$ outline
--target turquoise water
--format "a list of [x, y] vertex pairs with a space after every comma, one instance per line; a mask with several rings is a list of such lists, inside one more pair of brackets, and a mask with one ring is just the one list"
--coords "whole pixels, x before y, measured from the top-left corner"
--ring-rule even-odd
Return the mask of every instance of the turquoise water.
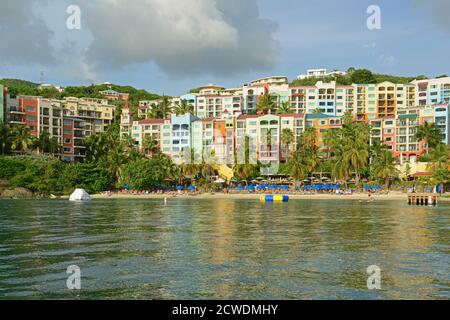
[[[260, 204], [258, 200], [225, 200], [169, 199], [167, 206], [160, 200], [96, 200], [86, 203], [73, 203], [61, 200], [0, 200], [0, 299], [20, 298], [31, 299], [322, 299], [450, 299], [450, 234], [449, 221], [450, 203], [441, 204], [437, 207], [411, 207], [402, 202], [393, 201], [366, 203], [355, 201], [319, 201], [292, 200], [287, 204]], [[75, 264], [81, 268], [81, 290], [69, 291], [66, 286], [66, 268]], [[381, 269], [381, 290], [368, 290], [366, 268], [370, 265], [378, 265]]]

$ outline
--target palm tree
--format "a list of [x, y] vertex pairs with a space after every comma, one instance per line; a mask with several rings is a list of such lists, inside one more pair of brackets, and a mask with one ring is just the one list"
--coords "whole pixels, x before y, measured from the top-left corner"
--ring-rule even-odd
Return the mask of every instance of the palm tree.
[[375, 159], [374, 163], [372, 165], [372, 173], [373, 177], [379, 178], [385, 181], [386, 189], [389, 189], [389, 178], [399, 177], [400, 172], [395, 166], [395, 160], [393, 157], [391, 152], [387, 150], [383, 150]]
[[290, 114], [292, 113], [292, 109], [289, 101], [284, 101], [278, 106], [277, 113], [278, 114]]
[[308, 165], [305, 163], [303, 158], [301, 157], [299, 152], [292, 152], [291, 156], [286, 164], [286, 169], [290, 177], [292, 177], [294, 180], [295, 187], [297, 187], [299, 181], [303, 179], [307, 176], [308, 172]]
[[249, 136], [245, 136], [243, 145], [239, 146], [239, 148], [243, 148], [242, 150], [244, 154], [243, 155], [242, 163], [238, 163], [238, 159], [237, 154], [234, 155], [235, 162], [233, 166], [234, 178], [240, 178], [247, 179], [258, 174], [259, 166], [255, 163], [251, 163], [250, 147], [251, 141]]
[[172, 112], [172, 109], [170, 101], [170, 97], [164, 96], [163, 97], [160, 102], [160, 103], [157, 104], [152, 106], [150, 110], [147, 114], [146, 117], [152, 119], [167, 119]]
[[352, 171], [355, 172], [357, 181], [359, 181], [361, 172], [368, 162], [370, 153], [369, 149], [370, 127], [365, 124], [357, 124], [351, 123], [342, 127], [341, 129], [335, 129], [326, 133], [324, 142], [328, 148], [329, 156], [332, 156], [336, 159], [331, 164], [332, 174], [336, 177], [348, 177]]
[[159, 150], [158, 142], [151, 136], [145, 136], [142, 145], [143, 150], [145, 154], [149, 154], [151, 156]]
[[284, 128], [281, 133], [280, 139], [282, 146], [283, 144], [286, 148], [287, 153], [289, 153], [290, 149], [290, 145], [293, 143], [295, 139], [294, 134], [292, 130], [288, 128]]
[[260, 113], [264, 114], [268, 114], [271, 111], [275, 109], [275, 104], [272, 98], [268, 92], [265, 92], [260, 98], [257, 105], [257, 109]]
[[342, 123], [345, 125], [349, 125], [353, 123], [354, 122], [354, 118], [351, 112], [345, 112], [345, 113], [342, 118]]
[[25, 152], [29, 150], [30, 146], [31, 148], [33, 144], [33, 137], [28, 127], [17, 125], [19, 126], [14, 126], [12, 130], [12, 144], [11, 146], [14, 151], [21, 151]]
[[431, 149], [430, 154], [430, 161], [427, 170], [430, 170], [433, 174], [433, 179], [441, 186], [441, 190], [443, 190], [443, 184], [450, 180], [450, 174], [448, 169], [450, 165], [450, 147], [440, 142], [435, 148]]
[[215, 150], [210, 150], [208, 149], [203, 152], [201, 165], [200, 163], [199, 165], [200, 171], [202, 175], [206, 178], [208, 178], [211, 174], [212, 173], [217, 162], [217, 159], [215, 155]]
[[303, 132], [299, 138], [298, 142], [297, 149], [303, 162], [307, 169], [307, 173], [313, 173], [319, 164], [320, 163], [320, 159], [316, 142], [317, 138], [316, 128], [309, 127]]
[[195, 178], [200, 173], [201, 169], [199, 165], [200, 164], [195, 163], [195, 149], [193, 148], [189, 148], [185, 149], [182, 156], [183, 160], [179, 167], [182, 174], [187, 177], [191, 178]]
[[161, 103], [157, 106], [159, 107], [159, 112], [162, 118], [165, 119], [172, 113], [172, 109], [170, 105], [170, 99], [168, 96], [164, 96], [162, 99]]
[[[434, 148], [440, 143], [442, 142], [443, 136], [443, 135], [440, 129], [433, 123], [431, 124], [427, 122], [426, 122], [421, 126], [417, 127], [417, 131], [415, 137], [420, 141], [426, 141], [429, 149]], [[428, 153], [428, 148], [427, 151]]]
[[102, 159], [100, 165], [107, 169], [115, 179], [115, 181], [120, 183], [122, 176], [122, 171], [123, 165], [127, 163], [128, 161], [127, 155], [122, 145], [120, 145], [114, 150], [108, 153], [105, 158]]
[[10, 147], [11, 141], [11, 130], [9, 126], [5, 124], [1, 123], [0, 124], [0, 150], [1, 154], [6, 154], [8, 151]]
[[189, 104], [187, 100], [183, 99], [180, 104], [175, 107], [175, 111], [174, 109], [176, 115], [179, 116], [190, 113], [193, 113], [193, 109], [192, 108]]
[[360, 179], [360, 170], [366, 165], [369, 158], [369, 152], [367, 146], [363, 144], [358, 141], [354, 141], [354, 143], [346, 145], [342, 155], [342, 159], [344, 162], [348, 162], [355, 173], [356, 177], [356, 182], [358, 183]]
[[111, 150], [111, 146], [110, 144], [114, 141], [108, 133], [102, 133], [93, 135], [85, 139], [85, 144], [87, 148], [86, 156], [87, 154], [87, 160], [93, 162], [97, 162], [108, 154]]
[[35, 145], [33, 146], [37, 149], [38, 153], [47, 153], [54, 154], [59, 152], [60, 146], [57, 138], [55, 137], [50, 137], [50, 134], [46, 131], [44, 131], [39, 134], [38, 138], [34, 140]]

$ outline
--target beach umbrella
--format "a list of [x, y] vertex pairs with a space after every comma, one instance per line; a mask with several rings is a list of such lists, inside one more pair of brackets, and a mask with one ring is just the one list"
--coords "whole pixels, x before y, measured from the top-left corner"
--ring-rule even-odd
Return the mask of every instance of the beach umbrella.
[[196, 190], [196, 187], [192, 185], [191, 185], [187, 188], [192, 191]]
[[289, 190], [289, 186], [285, 185], [284, 185], [280, 187], [282, 188], [281, 189], [285, 190]]
[[271, 189], [275, 189], [278, 187], [275, 185], [271, 185], [267, 188]]
[[372, 189], [379, 189], [383, 188], [379, 185], [376, 185], [372, 186]]
[[184, 188], [184, 187], [180, 185], [175, 188], [178, 190], [183, 190]]
[[244, 187], [240, 185], [235, 188], [237, 190], [244, 190]]

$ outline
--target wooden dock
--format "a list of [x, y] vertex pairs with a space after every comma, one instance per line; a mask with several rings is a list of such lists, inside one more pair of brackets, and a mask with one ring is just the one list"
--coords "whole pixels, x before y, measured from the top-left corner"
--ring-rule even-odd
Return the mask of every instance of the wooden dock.
[[408, 204], [411, 205], [437, 205], [439, 196], [438, 194], [430, 193], [409, 193], [408, 196]]

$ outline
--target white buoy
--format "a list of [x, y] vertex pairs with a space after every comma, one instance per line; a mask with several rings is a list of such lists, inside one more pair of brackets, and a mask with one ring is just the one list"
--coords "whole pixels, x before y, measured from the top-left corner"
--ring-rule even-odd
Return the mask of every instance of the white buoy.
[[89, 194], [83, 189], [76, 189], [70, 196], [69, 201], [87, 201], [91, 200], [91, 198]]

